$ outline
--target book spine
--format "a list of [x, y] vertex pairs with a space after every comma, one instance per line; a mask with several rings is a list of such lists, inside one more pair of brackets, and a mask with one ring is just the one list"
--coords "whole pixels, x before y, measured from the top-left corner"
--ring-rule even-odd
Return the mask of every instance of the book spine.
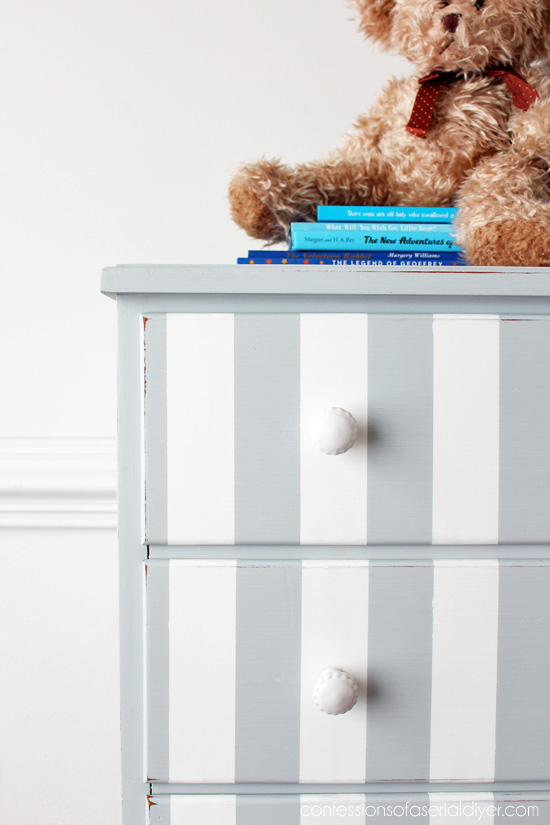
[[432, 224], [382, 224], [292, 223], [291, 228], [291, 250], [310, 250], [321, 249], [327, 251], [334, 249], [338, 250], [357, 249], [376, 251], [406, 251], [417, 250], [457, 252], [461, 251], [449, 229], [445, 230], [442, 225]]
[[403, 266], [416, 267], [433, 266], [437, 267], [454, 266], [464, 266], [468, 264], [463, 257], [459, 255], [449, 256], [445, 259], [419, 258], [405, 257], [407, 258], [389, 257], [383, 254], [379, 256], [374, 256], [370, 259], [322, 259], [309, 257], [288, 259], [255, 259], [241, 258], [237, 259], [237, 264], [279, 266], [298, 265], [321, 266], [350, 266], [361, 267], [386, 266]]
[[396, 260], [420, 260], [424, 259], [435, 260], [453, 260], [458, 256], [458, 252], [411, 251], [391, 252], [386, 251], [374, 252], [358, 250], [338, 251], [329, 251], [315, 250], [307, 253], [297, 250], [282, 251], [278, 250], [270, 252], [265, 250], [249, 250], [247, 258], [238, 259], [244, 263], [257, 262], [268, 260], [274, 262], [300, 260], [307, 256], [308, 259], [325, 261], [340, 260], [360, 261], [375, 258], [380, 259], [386, 257]]
[[458, 209], [450, 207], [411, 207], [341, 206], [319, 205], [317, 209], [317, 221], [363, 221], [412, 222], [435, 223], [451, 223], [458, 213]]

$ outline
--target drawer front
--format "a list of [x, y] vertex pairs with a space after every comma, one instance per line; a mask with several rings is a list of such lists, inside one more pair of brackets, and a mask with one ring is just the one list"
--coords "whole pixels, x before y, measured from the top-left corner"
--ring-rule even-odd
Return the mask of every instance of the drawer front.
[[[413, 316], [350, 314], [166, 314], [144, 318], [144, 541], [155, 544], [477, 544], [550, 542], [550, 324], [546, 318], [510, 319], [493, 316]], [[358, 435], [352, 447], [339, 455], [326, 454], [327, 440], [343, 449], [348, 434], [334, 431], [352, 424], [350, 418], [326, 408], [343, 408], [356, 420]], [[317, 441], [310, 434], [316, 421]]]
[[335, 823], [352, 823], [356, 825], [367, 825], [371, 823], [393, 823], [397, 825], [448, 825], [455, 822], [459, 825], [476, 822], [482, 825], [520, 825], [526, 821], [543, 825], [550, 821], [550, 798], [548, 794], [498, 793], [443, 794], [439, 793], [411, 794], [355, 794], [264, 795], [251, 796], [243, 795], [184, 795], [153, 796], [149, 798], [149, 825], [303, 825]]
[[[548, 665], [550, 658], [550, 563], [481, 561], [391, 562], [357, 561], [249, 562], [158, 560], [146, 565], [147, 641], [147, 778], [174, 783], [245, 782], [360, 783], [375, 781], [476, 782], [546, 780], [550, 779], [550, 704], [548, 700]], [[326, 668], [343, 672], [356, 682], [357, 703], [347, 712], [332, 716], [314, 704], [313, 693]], [[316, 702], [326, 705], [326, 695], [319, 691]], [[337, 675], [348, 688], [349, 678]]]

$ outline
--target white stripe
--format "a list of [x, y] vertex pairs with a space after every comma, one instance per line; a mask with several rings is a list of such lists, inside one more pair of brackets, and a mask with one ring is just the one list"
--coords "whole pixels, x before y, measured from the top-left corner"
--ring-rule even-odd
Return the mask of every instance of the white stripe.
[[168, 542], [185, 544], [234, 543], [234, 320], [232, 314], [168, 314], [166, 318], [167, 353], [167, 500]]
[[[367, 540], [367, 475], [366, 442], [367, 423], [368, 321], [366, 314], [321, 314], [301, 315], [301, 544], [364, 544]], [[312, 419], [318, 411], [330, 406], [341, 407], [352, 413], [359, 426], [360, 434], [354, 446], [346, 453], [336, 456], [323, 454], [312, 443], [310, 433]]]
[[434, 377], [433, 544], [498, 543], [499, 429], [499, 321], [497, 316], [469, 317], [434, 316]]
[[236, 562], [226, 562], [217, 566], [171, 560], [169, 594], [169, 782], [233, 782], [235, 777], [235, 672], [236, 650]]
[[340, 794], [336, 795], [322, 794], [310, 795], [302, 794], [300, 798], [300, 825], [311, 825], [315, 823], [319, 825], [326, 825], [339, 822], [351, 825], [364, 825], [366, 818], [365, 810], [366, 800], [365, 794]]
[[236, 797], [232, 795], [171, 795], [170, 800], [170, 825], [236, 825]]
[[498, 561], [435, 560], [434, 566], [433, 629], [430, 780], [435, 781], [493, 781], [495, 766], [496, 692], [497, 678], [499, 570]]
[[437, 793], [429, 793], [430, 811], [429, 825], [471, 825], [475, 822], [481, 825], [494, 825], [494, 809], [495, 801], [492, 792], [473, 794]]
[[[300, 782], [364, 782], [366, 767], [366, 693], [368, 648], [368, 562], [348, 564], [344, 561], [338, 566], [304, 561], [302, 575], [302, 637], [301, 705], [300, 740]], [[346, 714], [335, 716], [324, 714], [314, 704], [312, 699], [314, 687], [321, 673], [327, 667], [336, 667], [345, 670], [359, 682], [360, 692], [356, 706]]]

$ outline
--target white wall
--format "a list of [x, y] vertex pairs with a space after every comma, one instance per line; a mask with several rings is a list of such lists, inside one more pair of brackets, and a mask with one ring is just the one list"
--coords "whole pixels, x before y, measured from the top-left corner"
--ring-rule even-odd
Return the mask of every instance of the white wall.
[[231, 263], [248, 248], [249, 239], [230, 222], [225, 195], [232, 168], [240, 161], [262, 155], [280, 155], [289, 162], [313, 158], [335, 142], [392, 72], [401, 72], [404, 65], [395, 58], [378, 55], [357, 33], [344, 0], [214, 0], [210, 3], [173, 0], [3, 0], [0, 11], [0, 66], [2, 114], [0, 165], [1, 230], [0, 259], [4, 308], [0, 342], [5, 356], [0, 362], [0, 379], [4, 400], [0, 409], [0, 432], [114, 432], [114, 306], [97, 292], [100, 268], [118, 263]]
[[[402, 61], [378, 54], [360, 39], [344, 0], [215, 0], [211, 3], [171, 0], [4, 0], [0, 9], [0, 76], [2, 108], [0, 135], [0, 272], [3, 313], [0, 328], [0, 436], [53, 436], [113, 436], [115, 431], [115, 305], [98, 291], [100, 268], [118, 263], [231, 263], [254, 244], [230, 222], [225, 194], [232, 170], [238, 162], [265, 154], [296, 162], [316, 157], [336, 141], [391, 74], [409, 70]], [[70, 821], [76, 825], [117, 825], [118, 729], [116, 718], [115, 614], [113, 608], [116, 574], [113, 530], [48, 531], [0, 528], [0, 562], [9, 575], [7, 598], [0, 601], [0, 618], [10, 633], [2, 639], [4, 659], [17, 665], [2, 670], [0, 696], [10, 715], [3, 725], [1, 775], [12, 791], [3, 816], [13, 825]], [[17, 506], [18, 488], [14, 480], [7, 509]]]
[[0, 805], [1, 820], [10, 825], [120, 825], [120, 772], [118, 750], [118, 675], [116, 541], [115, 530], [20, 529], [1, 531], [0, 613], [2, 618], [0, 696], [0, 774], [3, 790]]

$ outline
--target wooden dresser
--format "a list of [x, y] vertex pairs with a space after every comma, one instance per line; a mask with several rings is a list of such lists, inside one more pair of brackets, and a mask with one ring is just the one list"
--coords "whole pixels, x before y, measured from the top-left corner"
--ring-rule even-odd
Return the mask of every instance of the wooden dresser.
[[550, 270], [501, 270], [260, 266], [121, 266], [104, 270], [101, 289], [118, 303], [120, 611], [124, 825], [304, 825], [308, 823], [550, 824]]

